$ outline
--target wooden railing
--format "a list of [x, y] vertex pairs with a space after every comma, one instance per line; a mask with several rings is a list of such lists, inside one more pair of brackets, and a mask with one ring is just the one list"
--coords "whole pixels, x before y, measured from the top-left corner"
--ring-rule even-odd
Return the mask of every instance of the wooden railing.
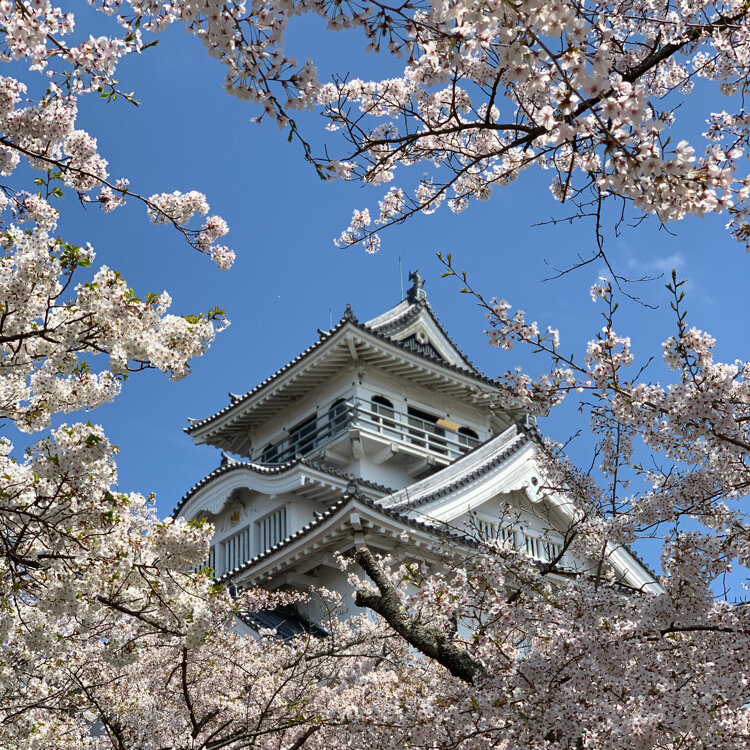
[[321, 448], [347, 429], [353, 427], [382, 435], [397, 442], [413, 446], [432, 454], [443, 456], [449, 460], [453, 460], [477, 446], [480, 441], [475, 437], [455, 431], [419, 417], [380, 404], [356, 400], [334, 405], [327, 413], [318, 417], [315, 422], [311, 419], [304, 423], [304, 429], [298, 429], [288, 436], [264, 448], [255, 455], [255, 460], [267, 463], [280, 463], [292, 459], [298, 454], [307, 455]]

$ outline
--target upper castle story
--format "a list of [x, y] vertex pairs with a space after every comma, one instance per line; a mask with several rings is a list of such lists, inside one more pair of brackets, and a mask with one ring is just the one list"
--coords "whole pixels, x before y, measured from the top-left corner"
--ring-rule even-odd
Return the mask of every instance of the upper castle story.
[[274, 466], [301, 456], [363, 480], [399, 489], [427, 476], [508, 428], [513, 420], [486, 407], [498, 387], [475, 368], [446, 333], [428, 304], [421, 277], [413, 272], [407, 297], [383, 314], [361, 324], [349, 307], [338, 324], [328, 331], [319, 331], [319, 339], [300, 355], [243, 396], [230, 395], [231, 403], [215, 414], [203, 420], [192, 420], [186, 430], [196, 444], [209, 444], [245, 460]]

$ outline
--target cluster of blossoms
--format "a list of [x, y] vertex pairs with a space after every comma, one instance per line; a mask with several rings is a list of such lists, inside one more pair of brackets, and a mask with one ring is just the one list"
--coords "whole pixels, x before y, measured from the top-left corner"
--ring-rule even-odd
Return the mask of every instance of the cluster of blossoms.
[[[5, 173], [11, 172], [21, 153], [36, 167], [60, 169], [63, 181], [80, 192], [102, 187], [101, 204], [112, 209], [112, 192], [128, 193], [103, 182], [107, 164], [97, 153], [95, 140], [75, 127], [77, 96], [93, 90], [119, 96], [113, 76], [120, 59], [144, 48], [143, 31], [157, 32], [181, 21], [226, 68], [226, 91], [263, 108], [263, 114], [302, 138], [289, 112], [320, 107], [334, 132], [342, 133], [352, 150], [338, 159], [312, 157], [320, 172], [377, 185], [393, 181], [399, 167], [423, 164], [432, 170], [411, 193], [388, 191], [376, 224], [355, 220], [339, 239], [342, 244], [356, 243], [416, 212], [432, 213], [446, 200], [452, 211], [463, 211], [471, 198], [483, 200], [534, 163], [553, 172], [552, 193], [560, 200], [586, 201], [616, 195], [665, 222], [710, 212], [729, 212], [731, 232], [742, 242], [748, 242], [748, 177], [735, 174], [747, 150], [747, 118], [744, 112], [711, 114], [702, 154], [697, 145], [670, 137], [670, 129], [679, 124], [676, 107], [697, 76], [715, 82], [722, 93], [731, 94], [747, 84], [748, 10], [735, 0], [661, 7], [648, 0], [600, 0], [584, 8], [571, 0], [551, 3], [539, 0], [486, 4], [472, 1], [416, 3], [397, 13], [382, 3], [326, 4], [308, 0], [216, 3], [138, 1], [94, 3], [107, 13], [118, 11], [125, 35], [87, 39], [70, 47], [63, 42], [73, 31], [73, 16], [41, 1], [27, 6], [9, 5], [0, 15], [9, 57], [27, 57], [35, 69], [44, 70], [53, 83], [39, 105], [15, 109], [24, 85], [10, 78], [2, 83]], [[407, 58], [402, 76], [375, 81], [352, 78], [321, 84], [312, 61], [299, 62], [283, 48], [290, 19], [305, 12], [325, 17], [331, 30], [359, 28], [372, 49]], [[165, 195], [153, 198], [149, 209], [164, 209], [160, 219], [182, 224], [196, 193], [177, 204]], [[227, 249], [207, 250], [208, 234], [198, 229], [196, 245], [223, 266], [230, 262]], [[652, 104], [657, 98], [666, 102], [659, 111]], [[378, 249], [375, 240], [366, 243], [370, 253]]]
[[[656, 214], [662, 222], [710, 212], [729, 212], [731, 231], [741, 242], [748, 243], [747, 176], [735, 174], [747, 151], [747, 118], [744, 113], [711, 115], [703, 153], [687, 141], [670, 138], [681, 96], [688, 94], [696, 76], [716, 82], [721, 93], [731, 94], [747, 84], [748, 12], [741, 2], [681, 3], [664, 7], [646, 0], [601, 0], [583, 7], [571, 0], [551, 3], [540, 0], [488, 4], [471, 1], [416, 3], [397, 12], [380, 3], [321, 4], [300, 0], [292, 4], [268, 2], [246, 14], [243, 2], [223, 7], [219, 33], [212, 28], [210, 9], [175, 11], [227, 67], [227, 91], [264, 106], [265, 114], [286, 126], [289, 110], [322, 107], [331, 131], [341, 133], [348, 144], [340, 159], [318, 158], [320, 171], [374, 185], [392, 182], [399, 168], [418, 164], [431, 172], [409, 195], [405, 191], [374, 226], [355, 222], [338, 239], [343, 245], [359, 242], [416, 212], [432, 213], [446, 200], [452, 211], [462, 211], [472, 198], [487, 200], [495, 187], [510, 184], [521, 171], [535, 164], [553, 172], [552, 193], [559, 201], [574, 200], [579, 204], [613, 195], [629, 200], [637, 211]], [[374, 81], [351, 78], [321, 84], [310, 62], [301, 65], [282, 48], [290, 17], [309, 12], [326, 16], [331, 29], [361, 28], [372, 49], [408, 58], [401, 77]], [[652, 105], [657, 98], [666, 102], [660, 111]]]
[[11, 208], [18, 221], [35, 221], [40, 228], [52, 231], [56, 227], [57, 211], [49, 201], [61, 196], [65, 188], [75, 191], [81, 200], [96, 202], [107, 212], [124, 204], [127, 197], [132, 196], [146, 204], [150, 218], [157, 223], [170, 223], [183, 233], [193, 246], [212, 257], [221, 268], [229, 268], [234, 256], [226, 247], [216, 245], [215, 240], [226, 233], [226, 225], [217, 217], [199, 229], [190, 228], [189, 222], [195, 212], [205, 214], [208, 208], [204, 196], [192, 190], [182, 201], [177, 194], [165, 203], [160, 195], [148, 200], [131, 191], [127, 179], [108, 180], [107, 162], [99, 153], [96, 138], [76, 126], [79, 97], [92, 92], [104, 97], [132, 99], [132, 95], [118, 91], [114, 74], [122, 57], [144, 49], [138, 22], [124, 35], [89, 37], [74, 45], [67, 42], [74, 30], [74, 17], [44, 0], [32, 3], [7, 3], [0, 8], [0, 26], [3, 30], [0, 51], [3, 61], [26, 60], [32, 71], [44, 73], [43, 88], [36, 101], [28, 97], [28, 84], [11, 77], [0, 77], [0, 176], [13, 176], [22, 159], [45, 176], [34, 179], [44, 189], [32, 195], [5, 182], [1, 186], [3, 197], [2, 209]]
[[[331, 689], [324, 684], [350, 661], [368, 657], [361, 644], [373, 649], [372, 664], [381, 651], [382, 629], [364, 618], [340, 625], [331, 609], [330, 639], [302, 638], [286, 644], [269, 631], [250, 639], [230, 627], [237, 609], [257, 611], [289, 603], [290, 595], [257, 590], [243, 593], [234, 601], [206, 575], [190, 572], [202, 564], [212, 530], [209, 524], [159, 523], [151, 501], [140, 495], [117, 492], [114, 450], [100, 428], [80, 424], [61, 427], [35, 445], [23, 461], [13, 460], [9, 441], [0, 441], [0, 472], [4, 478], [0, 517], [5, 540], [0, 566], [5, 589], [0, 621], [3, 649], [0, 658], [0, 746], [59, 750], [120, 750], [125, 747], [172, 748], [209, 746], [212, 741], [234, 748], [291, 746], [326, 709], [328, 700], [350, 681], [344, 674]], [[329, 607], [336, 607], [335, 597], [329, 595]], [[91, 731], [96, 721], [102, 730]]]
[[[155, 367], [178, 379], [187, 373], [189, 360], [203, 353], [215, 335], [219, 310], [206, 315], [182, 317], [168, 314], [169, 294], [149, 294], [144, 301], [135, 296], [123, 278], [116, 272], [102, 266], [90, 281], [79, 286], [71, 299], [64, 294], [77, 267], [90, 265], [94, 257], [93, 249], [70, 246], [38, 229], [26, 233], [11, 226], [3, 236], [4, 248], [0, 257], [0, 298], [4, 301], [0, 328], [0, 413], [23, 430], [33, 431], [48, 426], [52, 414], [93, 407], [110, 400], [120, 391], [120, 376], [132, 370]], [[101, 359], [105, 359], [98, 374], [93, 369]]]
[[[320, 172], [377, 185], [393, 181], [399, 167], [423, 164], [432, 170], [411, 193], [388, 191], [376, 224], [354, 220], [338, 241], [345, 245], [361, 241], [416, 212], [432, 213], [446, 200], [452, 211], [463, 211], [471, 198], [483, 200], [534, 163], [553, 172], [551, 188], [557, 200], [583, 202], [615, 195], [630, 201], [635, 209], [669, 221], [710, 212], [729, 212], [731, 232], [742, 242], [748, 242], [748, 177], [735, 174], [747, 151], [747, 118], [743, 112], [711, 115], [703, 149], [669, 135], [678, 123], [676, 106], [698, 76], [717, 83], [721, 93], [730, 94], [747, 85], [748, 11], [736, 0], [660, 7], [647, 0], [600, 0], [584, 8], [572, 1], [525, 0], [509, 4], [419, 2], [397, 13], [379, 3], [326, 4], [302, 0], [258, 3], [106, 2], [98, 4], [107, 13], [126, 10], [117, 17], [126, 35], [92, 38], [68, 47], [61, 41], [72, 33], [73, 17], [41, 1], [22, 9], [11, 5], [1, 16], [11, 57], [27, 57], [52, 80], [51, 93], [37, 106], [16, 111], [14, 97], [24, 86], [9, 78], [4, 85], [7, 170], [22, 153], [37, 167], [58, 166], [67, 185], [86, 192], [96, 185], [103, 189], [101, 204], [112, 209], [111, 185], [102, 185], [107, 164], [96, 152], [96, 141], [75, 127], [76, 97], [93, 89], [119, 95], [113, 77], [119, 59], [143, 48], [143, 31], [157, 32], [181, 21], [226, 68], [226, 91], [263, 108], [263, 114], [302, 138], [289, 113], [320, 107], [334, 132], [340, 132], [352, 148], [339, 159], [313, 158]], [[307, 12], [325, 17], [331, 30], [359, 28], [372, 49], [408, 58], [401, 77], [374, 81], [351, 78], [322, 84], [312, 61], [299, 62], [283, 48], [290, 19]], [[181, 223], [192, 198], [177, 206], [164, 195], [150, 205], [164, 208], [162, 219]], [[197, 246], [223, 266], [229, 263], [228, 250], [206, 250], [207, 233], [197, 231]], [[651, 105], [656, 98], [665, 102], [661, 111]], [[369, 240], [368, 252], [377, 251], [377, 241]]]
[[194, 190], [186, 194], [176, 191], [170, 194], [162, 194], [152, 195], [147, 202], [147, 213], [154, 223], [161, 224], [171, 223], [180, 229], [192, 245], [201, 252], [210, 256], [222, 271], [230, 268], [235, 258], [235, 254], [225, 246], [216, 245], [215, 241], [227, 234], [229, 230], [227, 224], [221, 217], [214, 215], [208, 216], [199, 230], [188, 230], [184, 228], [196, 214], [207, 215], [209, 206], [204, 195]]
[[[373, 223], [368, 209], [354, 211], [349, 227], [342, 233], [335, 243], [340, 247], [344, 247], [355, 242], [357, 238], [363, 234], [367, 234], [368, 227]], [[364, 241], [364, 245], [366, 252], [373, 254], [379, 250], [380, 246], [380, 238], [378, 235], [368, 234]]]

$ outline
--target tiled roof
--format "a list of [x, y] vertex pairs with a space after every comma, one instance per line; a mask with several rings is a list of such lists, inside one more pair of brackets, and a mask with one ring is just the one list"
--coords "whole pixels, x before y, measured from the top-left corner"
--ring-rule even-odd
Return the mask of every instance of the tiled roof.
[[256, 394], [308, 356], [352, 320], [357, 321], [347, 304], [347, 311], [338, 323], [333, 328], [326, 332], [321, 332], [319, 339], [286, 364], [249, 391], [241, 395], [230, 393], [230, 403], [214, 414], [204, 419], [187, 418], [190, 423], [183, 431], [190, 433], [199, 427], [212, 421], [236, 407], [240, 403], [248, 399]]
[[450, 371], [494, 388], [498, 388], [498, 383], [477, 371], [469, 361], [470, 370], [413, 350], [375, 329], [358, 321], [348, 304], [346, 312], [339, 322], [331, 330], [320, 333], [320, 338], [288, 363], [243, 395], [230, 394], [230, 403], [219, 411], [208, 417], [201, 419], [188, 418], [190, 423], [185, 432], [189, 434], [201, 427], [217, 419], [249, 399], [270, 385], [282, 375], [308, 357], [347, 325], [352, 326], [390, 345], [395, 346], [413, 356]]
[[300, 615], [278, 610], [262, 610], [257, 612], [243, 611], [238, 613], [239, 619], [247, 625], [257, 631], [261, 629], [271, 629], [275, 631], [275, 637], [281, 640], [286, 641], [303, 634], [309, 634], [319, 638], [326, 638], [330, 634], [321, 627], [308, 621]]
[[173, 510], [171, 516], [176, 516], [192, 496], [200, 489], [218, 477], [237, 470], [249, 470], [262, 475], [277, 475], [285, 473], [297, 466], [301, 465], [343, 480], [357, 484], [375, 491], [380, 494], [385, 495], [393, 493], [393, 489], [377, 483], [358, 478], [351, 474], [336, 469], [316, 461], [299, 456], [288, 461], [278, 464], [242, 461], [230, 459], [201, 479], [188, 490]]
[[473, 546], [477, 543], [470, 537], [456, 533], [443, 526], [435, 525], [415, 519], [392, 509], [384, 507], [376, 502], [358, 494], [345, 494], [336, 503], [303, 527], [285, 538], [272, 547], [257, 555], [236, 568], [226, 572], [216, 580], [220, 582], [226, 582], [299, 539], [310, 534], [313, 530], [338, 513], [347, 505], [356, 501], [390, 518], [398, 521], [410, 527], [433, 534], [438, 537], [451, 539], [457, 542]]
[[[531, 442], [527, 434], [523, 434], [515, 439], [509, 447], [493, 456], [470, 472], [462, 473], [454, 480], [430, 492], [412, 498], [404, 502], [396, 503], [392, 507], [402, 510], [412, 510], [427, 504], [437, 499], [448, 495], [480, 478], [496, 467], [504, 463], [515, 455], [525, 446]], [[461, 458], [470, 456], [469, 452]], [[482, 447], [478, 446], [472, 453]]]
[[623, 545], [623, 547], [628, 554], [633, 558], [656, 580], [658, 580], [659, 576], [651, 566], [651, 565], [647, 563], [643, 557], [638, 553], [629, 545]]

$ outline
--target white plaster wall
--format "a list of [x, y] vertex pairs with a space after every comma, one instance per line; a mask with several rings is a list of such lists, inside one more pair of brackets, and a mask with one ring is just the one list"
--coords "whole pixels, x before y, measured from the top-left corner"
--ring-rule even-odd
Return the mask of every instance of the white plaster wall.
[[469, 427], [476, 431], [481, 441], [487, 440], [492, 436], [488, 411], [484, 409], [460, 402], [440, 391], [423, 388], [405, 378], [397, 378], [377, 369], [371, 368], [364, 371], [364, 377], [358, 380], [355, 394], [357, 398], [369, 402], [373, 395], [383, 395], [392, 401], [397, 411], [406, 412], [409, 405], [462, 426]]
[[267, 422], [252, 435], [252, 442], [251, 455], [256, 456], [260, 450], [270, 443], [275, 443], [289, 435], [289, 430], [316, 412], [321, 423], [325, 421], [329, 406], [339, 398], [350, 399], [354, 391], [356, 372], [351, 366], [322, 386], [296, 402]]
[[408, 474], [404, 467], [392, 461], [376, 464], [366, 457], [354, 462], [346, 468], [347, 472], [357, 477], [383, 485], [394, 490], [401, 489], [413, 483], [414, 478]]
[[[345, 619], [363, 611], [354, 604], [354, 589], [349, 583], [345, 572], [329, 566], [321, 566], [316, 577], [316, 584], [320, 587], [340, 594], [342, 598], [342, 606], [338, 615], [339, 619]], [[320, 624], [325, 628], [325, 618], [329, 615], [320, 599], [312, 596], [309, 600], [298, 605], [299, 612], [309, 621]]]

